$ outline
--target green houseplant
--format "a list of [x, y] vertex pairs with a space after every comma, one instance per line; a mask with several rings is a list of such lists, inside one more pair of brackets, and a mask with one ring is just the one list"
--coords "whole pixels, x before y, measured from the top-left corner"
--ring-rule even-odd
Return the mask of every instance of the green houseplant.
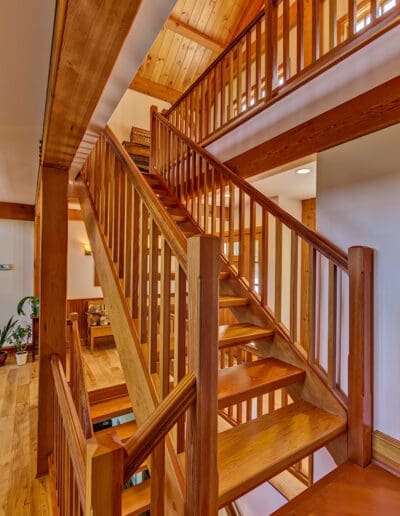
[[29, 325], [17, 325], [11, 335], [11, 340], [16, 349], [16, 357], [17, 365], [22, 365], [26, 363], [27, 359], [27, 353], [26, 349], [28, 344], [28, 341], [32, 333], [31, 326]]
[[31, 308], [31, 317], [38, 317], [39, 315], [39, 297], [35, 296], [24, 296], [18, 303], [17, 307], [17, 311], [18, 315], [20, 315], [24, 316], [25, 314], [24, 307], [25, 303], [29, 303]]
[[12, 316], [0, 331], [0, 365], [4, 365], [6, 361], [7, 357], [7, 352], [2, 349], [3, 347], [11, 338], [12, 333], [18, 321], [14, 319], [14, 316]]

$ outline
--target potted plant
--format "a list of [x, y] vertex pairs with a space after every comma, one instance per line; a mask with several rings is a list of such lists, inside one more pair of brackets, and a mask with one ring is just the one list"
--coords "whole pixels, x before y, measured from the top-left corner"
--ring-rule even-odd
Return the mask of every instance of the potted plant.
[[11, 336], [12, 333], [17, 323], [13, 316], [12, 316], [0, 331], [0, 365], [4, 365], [6, 361], [7, 357], [7, 352], [2, 349], [5, 343], [10, 340]]
[[32, 333], [30, 325], [18, 325], [14, 330], [11, 335], [11, 340], [16, 349], [16, 357], [17, 365], [22, 365], [26, 364], [28, 354], [26, 350], [28, 343], [28, 341]]
[[18, 315], [25, 315], [24, 308], [25, 303], [29, 302], [29, 303], [31, 307], [31, 317], [38, 317], [39, 315], [39, 297], [35, 296], [24, 296], [18, 303], [17, 307], [17, 311]]

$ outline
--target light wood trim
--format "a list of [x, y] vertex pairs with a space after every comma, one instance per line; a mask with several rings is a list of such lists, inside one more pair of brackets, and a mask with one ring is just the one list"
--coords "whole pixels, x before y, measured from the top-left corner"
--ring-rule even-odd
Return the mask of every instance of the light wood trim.
[[218, 306], [219, 284], [219, 262], [220, 242], [218, 238], [206, 235], [189, 237], [188, 248], [189, 330], [189, 340], [188, 359], [189, 369], [195, 372], [197, 396], [196, 403], [191, 406], [187, 414], [186, 479], [186, 489], [185, 512], [187, 516], [201, 516], [205, 514], [216, 514], [218, 506], [217, 438], [217, 385], [218, 363]]
[[138, 75], [136, 75], [129, 86], [130, 89], [134, 90], [139, 92], [162, 100], [166, 102], [173, 103], [177, 101], [180, 97], [182, 93], [169, 87], [145, 78]]
[[145, 422], [140, 426], [138, 430], [124, 445], [126, 454], [124, 478], [126, 482], [140, 466], [159, 442], [164, 438], [174, 425], [178, 419], [194, 401], [196, 397], [196, 378], [194, 373], [188, 373], [179, 384], [160, 404], [151, 414]]
[[43, 167], [42, 173], [41, 239], [40, 290], [40, 344], [38, 402], [38, 427], [37, 470], [39, 475], [47, 472], [48, 466], [48, 456], [52, 451], [53, 435], [54, 401], [53, 378], [50, 365], [50, 357], [55, 353], [59, 354], [61, 362], [65, 364], [66, 345], [65, 338], [67, 266], [67, 212], [67, 188], [68, 178], [67, 173]]
[[164, 25], [165, 28], [174, 32], [186, 38], [191, 40], [200, 45], [208, 49], [217, 54], [223, 51], [225, 47], [223, 43], [209, 36], [179, 19], [173, 16], [170, 16]]
[[33, 205], [14, 203], [0, 202], [0, 219], [23, 220], [30, 221], [34, 221], [35, 217], [35, 206]]
[[380, 464], [399, 475], [400, 475], [400, 440], [394, 438], [380, 431], [376, 430], [372, 433], [372, 458]]
[[348, 402], [349, 412], [348, 419], [349, 431], [348, 435], [349, 457], [353, 462], [363, 467], [370, 463], [372, 451], [373, 397], [372, 374], [373, 333], [372, 329], [373, 319], [373, 250], [369, 248], [356, 246], [349, 249], [349, 385]]

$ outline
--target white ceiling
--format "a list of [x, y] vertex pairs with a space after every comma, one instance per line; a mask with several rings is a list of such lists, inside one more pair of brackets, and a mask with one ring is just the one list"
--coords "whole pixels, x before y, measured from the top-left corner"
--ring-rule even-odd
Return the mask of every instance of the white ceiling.
[[[273, 197], [282, 196], [293, 199], [300, 200], [316, 197], [316, 161], [302, 163], [302, 164], [288, 170], [277, 172], [267, 177], [258, 176], [248, 179], [251, 184], [260, 191], [269, 197]], [[300, 168], [308, 168], [312, 171], [308, 174], [302, 175], [297, 174], [296, 170]]]
[[0, 7], [0, 173], [0, 201], [34, 204], [36, 184], [39, 161], [39, 144], [42, 134], [44, 112], [55, 7], [55, 0], [13, 0], [8, 2], [2, 1]]

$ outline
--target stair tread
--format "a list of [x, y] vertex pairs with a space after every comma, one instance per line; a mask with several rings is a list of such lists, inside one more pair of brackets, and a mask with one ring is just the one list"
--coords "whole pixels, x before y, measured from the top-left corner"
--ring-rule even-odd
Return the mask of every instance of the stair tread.
[[218, 380], [218, 407], [221, 409], [228, 406], [266, 393], [294, 383], [303, 381], [305, 378], [305, 371], [292, 365], [271, 357], [219, 370]]
[[122, 396], [120, 397], [103, 401], [94, 404], [90, 406], [91, 415], [93, 423], [100, 422], [115, 417], [132, 412], [132, 406], [130, 401], [129, 396]]
[[236, 344], [249, 342], [273, 336], [274, 330], [268, 328], [262, 327], [248, 323], [235, 323], [237, 324], [223, 325], [219, 326], [219, 347], [221, 348], [231, 346]]
[[135, 421], [131, 421], [124, 423], [101, 430], [95, 433], [95, 435], [103, 435], [107, 434], [116, 433], [120, 440], [124, 441], [128, 439], [137, 432], [137, 425]]
[[122, 510], [121, 512], [122, 516], [134, 516], [142, 514], [150, 509], [150, 499], [151, 495], [150, 480], [146, 480], [140, 484], [131, 487], [123, 490], [122, 495]]
[[249, 300], [247, 298], [238, 296], [228, 295], [221, 295], [223, 296], [219, 296], [219, 307], [222, 308], [232, 307], [239, 306], [245, 306], [249, 304]]
[[223, 432], [218, 435], [219, 504], [221, 507], [244, 494], [319, 448], [342, 433], [347, 429], [345, 420], [324, 411], [302, 400]]
[[230, 276], [230, 272], [228, 271], [221, 271], [220, 274], [220, 280], [225, 280], [229, 278]]

